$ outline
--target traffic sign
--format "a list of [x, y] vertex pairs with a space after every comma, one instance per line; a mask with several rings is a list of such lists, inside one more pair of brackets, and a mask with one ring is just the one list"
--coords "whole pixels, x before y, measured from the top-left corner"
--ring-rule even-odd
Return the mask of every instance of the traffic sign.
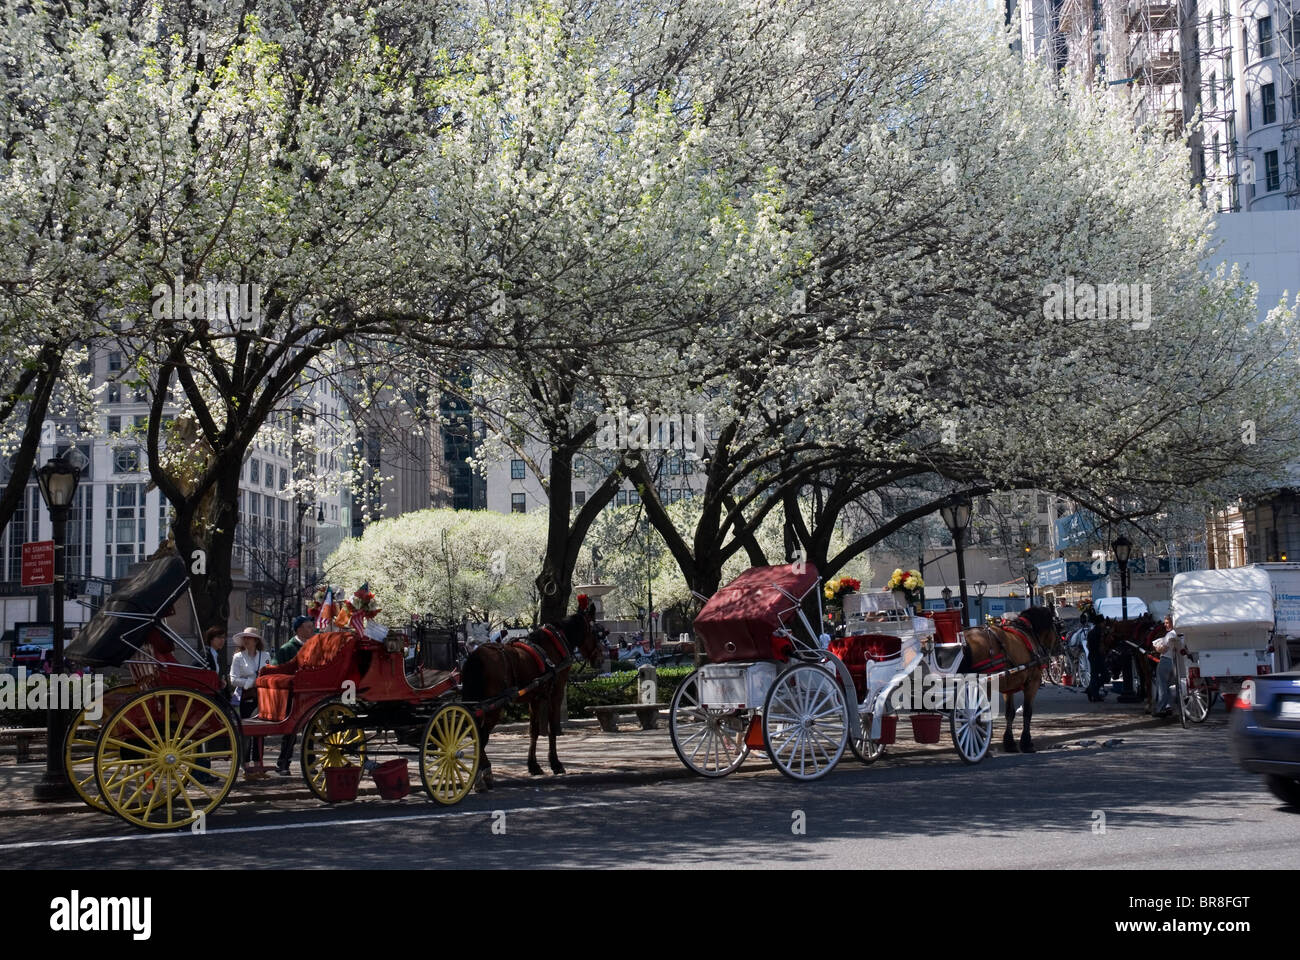
[[55, 565], [54, 560], [54, 540], [31, 542], [22, 544], [21, 571], [21, 587], [45, 586], [54, 584]]

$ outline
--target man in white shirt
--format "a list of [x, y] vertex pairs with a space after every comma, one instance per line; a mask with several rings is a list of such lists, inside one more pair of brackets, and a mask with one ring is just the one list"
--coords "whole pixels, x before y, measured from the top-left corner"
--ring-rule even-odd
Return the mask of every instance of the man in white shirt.
[[1183, 646], [1173, 626], [1171, 615], [1165, 617], [1164, 623], [1167, 633], [1153, 642], [1153, 647], [1160, 656], [1156, 677], [1156, 683], [1160, 696], [1156, 710], [1156, 716], [1167, 717], [1172, 715], [1174, 703], [1173, 699], [1174, 695], [1173, 688], [1176, 683], [1176, 656]]

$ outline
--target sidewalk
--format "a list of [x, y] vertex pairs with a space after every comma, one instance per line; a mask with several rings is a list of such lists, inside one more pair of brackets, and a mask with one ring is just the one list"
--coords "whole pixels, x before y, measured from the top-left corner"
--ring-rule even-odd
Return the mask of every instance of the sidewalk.
[[[525, 788], [562, 781], [573, 786], [646, 783], [692, 776], [676, 756], [669, 738], [665, 711], [656, 730], [641, 731], [632, 716], [621, 718], [620, 733], [603, 733], [593, 719], [571, 719], [558, 742], [558, 753], [567, 772], [564, 777], [531, 777], [526, 770], [528, 743], [527, 724], [504, 725], [492, 733], [488, 746], [497, 790]], [[1085, 739], [1107, 739], [1136, 729], [1167, 727], [1168, 721], [1155, 720], [1143, 714], [1143, 704], [1115, 704], [1113, 692], [1104, 703], [1089, 703], [1081, 692], [1044, 686], [1036, 700], [1032, 727], [1038, 751], [1061, 749]], [[46, 769], [42, 752], [40, 762], [17, 765], [7, 756], [0, 764], [0, 817], [82, 813], [91, 812], [83, 803], [39, 803], [32, 799], [32, 788]], [[263, 782], [238, 781], [226, 802], [239, 803], [272, 800], [316, 800], [301, 779], [296, 761], [291, 777], [268, 776]], [[911, 741], [909, 725], [904, 720], [899, 726], [897, 743], [891, 747], [880, 763], [945, 762], [956, 757], [945, 725], [939, 744], [922, 746]], [[382, 743], [371, 755], [380, 761], [399, 755], [412, 759], [412, 796], [423, 794], [413, 753], [408, 749], [399, 754]], [[984, 763], [999, 755], [1006, 717], [1000, 716], [995, 721], [994, 742]], [[746, 761], [741, 773], [772, 768], [757, 756]], [[368, 777], [362, 784], [361, 798], [378, 794]], [[546, 739], [539, 738], [538, 760], [546, 770]], [[1015, 727], [1017, 736], [1023, 727], [1018, 716]], [[843, 762], [853, 763], [847, 751]]]

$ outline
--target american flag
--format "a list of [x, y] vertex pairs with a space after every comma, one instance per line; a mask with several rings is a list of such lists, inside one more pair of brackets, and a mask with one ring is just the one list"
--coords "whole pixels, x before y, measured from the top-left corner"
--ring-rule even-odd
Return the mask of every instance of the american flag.
[[327, 589], [319, 610], [316, 622], [316, 627], [318, 632], [322, 632], [331, 629], [331, 625], [334, 615], [334, 596], [332, 587]]

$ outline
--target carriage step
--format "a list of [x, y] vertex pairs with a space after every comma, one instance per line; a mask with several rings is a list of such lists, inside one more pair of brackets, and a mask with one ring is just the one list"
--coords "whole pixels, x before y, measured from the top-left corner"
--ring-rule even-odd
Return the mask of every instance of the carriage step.
[[643, 730], [657, 729], [658, 723], [658, 715], [660, 711], [667, 708], [667, 704], [621, 704], [619, 705], [603, 705], [588, 707], [587, 711], [595, 715], [602, 730], [610, 733], [618, 731], [617, 716], [635, 712]]

